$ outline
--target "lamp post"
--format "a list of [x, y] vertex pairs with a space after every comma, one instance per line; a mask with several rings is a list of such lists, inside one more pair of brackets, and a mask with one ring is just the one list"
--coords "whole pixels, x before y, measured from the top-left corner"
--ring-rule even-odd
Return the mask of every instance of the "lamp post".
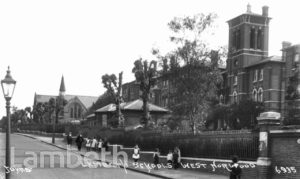
[[[16, 81], [11, 77], [9, 66], [7, 72], [5, 79], [1, 80], [1, 84], [3, 92], [4, 97], [6, 101], [7, 122], [6, 137], [6, 167], [10, 168], [11, 163], [10, 158], [10, 136], [11, 130], [10, 111], [10, 101], [13, 95], [16, 83]], [[10, 177], [10, 173], [6, 172], [6, 179], [9, 179]]]

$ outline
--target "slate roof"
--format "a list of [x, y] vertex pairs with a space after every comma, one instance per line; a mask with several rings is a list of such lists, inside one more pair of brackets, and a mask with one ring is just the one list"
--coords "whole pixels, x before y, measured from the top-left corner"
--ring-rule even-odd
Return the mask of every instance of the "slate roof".
[[[94, 103], [97, 101], [98, 97], [92, 96], [88, 96], [72, 95], [65, 95], [65, 99], [68, 101], [76, 97], [81, 101], [83, 105], [87, 108], [91, 107], [93, 104]], [[37, 103], [41, 102], [44, 103], [49, 101], [51, 99], [49, 98], [54, 98], [58, 96], [52, 95], [45, 95], [35, 94], [35, 102]]]
[[[130, 102], [124, 103], [120, 103], [122, 111], [123, 110], [127, 110], [142, 111], [143, 109], [142, 110], [143, 105], [143, 101], [140, 99], [138, 99]], [[158, 106], [150, 103], [148, 103], [149, 105], [149, 111], [152, 112], [165, 112], [165, 113], [169, 112], [169, 110]], [[112, 103], [112, 104], [107, 105], [95, 111], [98, 112], [112, 112], [116, 110], [115, 104]]]
[[269, 62], [277, 62], [281, 63], [279, 62], [285, 63], [282, 61], [282, 57], [280, 56], [272, 56], [268, 57], [262, 60], [255, 63], [249, 65], [244, 68], [246, 68], [258, 65]]

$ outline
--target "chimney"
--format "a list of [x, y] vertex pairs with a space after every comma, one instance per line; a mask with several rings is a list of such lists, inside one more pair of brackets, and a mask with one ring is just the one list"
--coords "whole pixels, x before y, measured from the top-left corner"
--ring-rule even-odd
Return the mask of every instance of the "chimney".
[[283, 41], [282, 44], [282, 50], [291, 46], [291, 42], [285, 41]]
[[267, 6], [263, 6], [262, 9], [262, 16], [268, 17], [268, 11], [269, 7]]
[[251, 6], [248, 2], [247, 9], [247, 13], [252, 13], [251, 10]]

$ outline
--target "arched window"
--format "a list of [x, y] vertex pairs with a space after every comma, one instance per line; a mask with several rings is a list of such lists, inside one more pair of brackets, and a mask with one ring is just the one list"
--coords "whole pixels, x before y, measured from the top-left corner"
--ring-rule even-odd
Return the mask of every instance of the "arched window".
[[238, 95], [236, 91], [234, 91], [233, 94], [233, 102], [237, 103], [238, 99]]
[[262, 49], [262, 30], [260, 29], [258, 29], [257, 36], [257, 42], [256, 40], [257, 44], [257, 49]]
[[221, 94], [219, 98], [219, 103], [222, 103], [220, 104], [224, 103], [224, 96]]
[[74, 115], [73, 114], [73, 108], [71, 108], [70, 111], [70, 116], [72, 119]]
[[258, 100], [259, 102], [263, 102], [263, 89], [261, 88], [259, 88], [258, 93]]
[[255, 29], [253, 26], [250, 31], [250, 48], [254, 49], [255, 47]]
[[81, 118], [81, 107], [78, 107], [78, 118]]
[[257, 101], [257, 90], [255, 89], [253, 89], [252, 96], [253, 101]]

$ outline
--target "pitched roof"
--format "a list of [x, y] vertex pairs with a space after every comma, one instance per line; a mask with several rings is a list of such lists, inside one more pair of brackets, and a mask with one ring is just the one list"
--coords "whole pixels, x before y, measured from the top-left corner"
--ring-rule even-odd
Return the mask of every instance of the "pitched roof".
[[[83, 105], [87, 108], [91, 107], [93, 104], [93, 103], [97, 101], [98, 97], [92, 96], [87, 96], [71, 95], [65, 95], [64, 98], [68, 101], [76, 97], [81, 101]], [[48, 102], [50, 99], [51, 98], [55, 98], [58, 96], [52, 95], [45, 95], [35, 94], [35, 102], [37, 103], [41, 102], [42, 103]]]
[[[127, 110], [142, 111], [143, 105], [143, 101], [140, 99], [136, 99], [138, 100], [130, 101], [132, 102], [122, 103], [120, 105], [122, 110], [126, 111]], [[149, 111], [152, 112], [165, 112], [165, 113], [169, 112], [169, 110], [158, 106], [150, 103], [148, 103], [149, 107]], [[95, 111], [98, 112], [112, 112], [116, 110], [116, 108], [115, 104], [111, 103], [111, 104], [105, 106]]]
[[284, 63], [282, 60], [281, 56], [272, 56], [268, 57], [262, 60], [255, 63], [249, 65], [244, 68], [255, 66], [261, 64], [263, 64], [269, 62], [279, 62]]

